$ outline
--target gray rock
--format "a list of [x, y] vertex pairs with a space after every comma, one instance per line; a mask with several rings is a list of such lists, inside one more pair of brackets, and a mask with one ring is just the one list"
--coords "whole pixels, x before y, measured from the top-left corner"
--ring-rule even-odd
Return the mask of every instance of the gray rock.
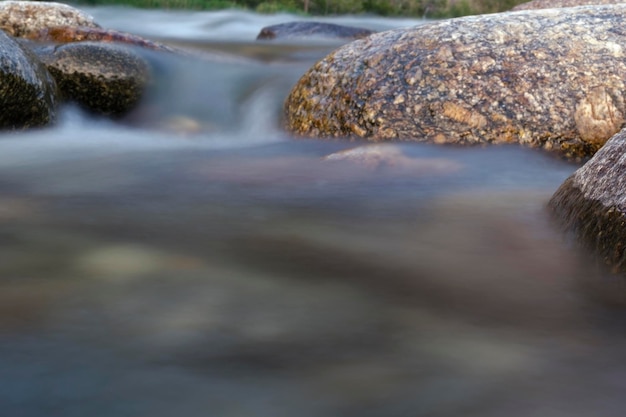
[[540, 9], [555, 8], [572, 7], [588, 5], [596, 5], [617, 4], [624, 3], [624, 0], [533, 0], [528, 2], [520, 4], [512, 8], [513, 11], [522, 10]]
[[90, 111], [98, 114], [114, 116], [122, 116], [137, 106], [150, 79], [151, 70], [148, 62], [131, 49], [117, 44], [94, 42], [77, 42], [37, 50], [39, 57], [45, 64], [55, 80], [64, 99], [77, 102]]
[[515, 143], [552, 150], [568, 157], [584, 157], [594, 153], [625, 124], [626, 108], [624, 95], [626, 75], [626, 31], [622, 28], [626, 13], [626, 5], [524, 11], [453, 19], [415, 27], [384, 32], [344, 45], [319, 62], [306, 73], [292, 90], [285, 103], [286, 129], [298, 135], [316, 137], [361, 137], [373, 141], [396, 140], [458, 144]]
[[346, 39], [359, 39], [370, 35], [375, 32], [367, 29], [320, 22], [296, 21], [264, 27], [257, 36], [257, 40], [290, 39], [315, 38]]
[[0, 128], [7, 129], [16, 129], [46, 125], [55, 119], [56, 111], [56, 87], [54, 81], [46, 69], [29, 50], [26, 49], [0, 30]]
[[598, 255], [606, 265], [610, 266], [614, 272], [626, 272], [626, 129], [614, 136], [583, 166], [564, 182], [550, 200], [549, 206], [565, 230], [572, 233], [582, 245]]
[[64, 4], [53, 2], [27, 1], [0, 1], [0, 29], [13, 36], [26, 38], [37, 37], [40, 31], [49, 28], [57, 26], [63, 26], [100, 27], [91, 16], [79, 10]]

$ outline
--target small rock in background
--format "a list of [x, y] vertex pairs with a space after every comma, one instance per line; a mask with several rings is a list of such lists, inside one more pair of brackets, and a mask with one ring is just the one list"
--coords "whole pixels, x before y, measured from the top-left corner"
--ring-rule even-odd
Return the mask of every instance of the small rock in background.
[[296, 22], [291, 22], [264, 27], [257, 36], [257, 40], [306, 39], [346, 39], [350, 40], [359, 39], [371, 35], [374, 31], [367, 29], [320, 22], [298, 21]]

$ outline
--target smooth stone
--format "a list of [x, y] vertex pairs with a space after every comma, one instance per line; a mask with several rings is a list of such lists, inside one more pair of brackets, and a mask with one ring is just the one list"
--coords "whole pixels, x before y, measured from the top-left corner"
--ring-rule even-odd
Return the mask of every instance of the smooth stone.
[[594, 154], [626, 122], [626, 55], [623, 46], [626, 42], [626, 33], [622, 28], [626, 13], [626, 4], [620, 5], [538, 10], [466, 17], [384, 32], [344, 45], [313, 66], [294, 87], [285, 103], [286, 129], [298, 136], [317, 137], [354, 137], [377, 141], [400, 140], [460, 145], [517, 143], [553, 151], [567, 157], [580, 158]]
[[552, 197], [548, 205], [565, 231], [573, 234], [581, 245], [597, 255], [604, 264], [609, 266], [613, 272], [626, 272], [626, 130], [622, 131], [610, 139], [598, 153], [564, 182]]
[[54, 80], [46, 69], [37, 59], [31, 51], [25, 48], [0, 30], [0, 129], [19, 129], [46, 125], [55, 120], [56, 114], [56, 86]]
[[96, 28], [100, 26], [94, 21], [93, 17], [80, 10], [64, 4], [53, 2], [27, 1], [0, 1], [0, 29], [13, 36], [26, 38], [37, 37], [40, 31], [51, 27], [60, 26], [78, 26]]
[[123, 116], [138, 105], [151, 77], [151, 70], [148, 62], [132, 50], [126, 47], [116, 44], [96, 42], [77, 42], [39, 49], [37, 53], [55, 79], [64, 99], [76, 102], [93, 113], [112, 116]]
[[312, 38], [351, 39], [359, 39], [371, 35], [374, 31], [367, 29], [320, 22], [296, 21], [264, 27], [257, 36], [257, 40], [293, 39]]

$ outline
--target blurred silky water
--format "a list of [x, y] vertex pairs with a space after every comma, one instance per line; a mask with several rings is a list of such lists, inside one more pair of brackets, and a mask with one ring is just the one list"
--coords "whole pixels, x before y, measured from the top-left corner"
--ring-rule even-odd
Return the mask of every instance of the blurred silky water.
[[[553, 192], [577, 167], [536, 151], [507, 147], [465, 149], [414, 144], [368, 146], [355, 142], [293, 140], [280, 130], [280, 108], [290, 86], [305, 69], [334, 46], [326, 44], [258, 44], [252, 39], [269, 18], [252, 14], [183, 14], [102, 8], [89, 10], [104, 25], [132, 32], [129, 22], [162, 22], [135, 32], [148, 37], [163, 23], [160, 39], [208, 53], [228, 54], [224, 61], [161, 61], [160, 82], [145, 105], [128, 120], [118, 123], [93, 118], [67, 107], [57, 127], [24, 133], [3, 134], [0, 148], [0, 408], [10, 416], [360, 416], [623, 416], [624, 349], [622, 279], [607, 275], [554, 228], [544, 207]], [[378, 30], [406, 22], [372, 18], [362, 23]], [[211, 32], [218, 17], [229, 24], [230, 37]]]

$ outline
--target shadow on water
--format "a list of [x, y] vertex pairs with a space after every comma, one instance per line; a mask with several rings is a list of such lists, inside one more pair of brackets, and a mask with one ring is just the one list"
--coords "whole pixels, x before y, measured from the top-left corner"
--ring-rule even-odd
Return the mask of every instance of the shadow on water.
[[[415, 144], [396, 145], [402, 162], [374, 165], [326, 156], [360, 145], [341, 141], [309, 141], [289, 139], [279, 128], [281, 100], [304, 64], [255, 62], [254, 66], [228, 62], [181, 65], [167, 61], [163, 70], [169, 81], [156, 88], [146, 106], [156, 105], [160, 112], [143, 111], [125, 126], [91, 118], [69, 108], [57, 128], [5, 136], [0, 145], [0, 406], [7, 415], [26, 416], [438, 416], [617, 416], [623, 414], [624, 347], [621, 280], [603, 275], [553, 229], [544, 207], [551, 194], [576, 167], [530, 150], [508, 147], [463, 149]], [[156, 124], [176, 113], [213, 127], [190, 131]]]

